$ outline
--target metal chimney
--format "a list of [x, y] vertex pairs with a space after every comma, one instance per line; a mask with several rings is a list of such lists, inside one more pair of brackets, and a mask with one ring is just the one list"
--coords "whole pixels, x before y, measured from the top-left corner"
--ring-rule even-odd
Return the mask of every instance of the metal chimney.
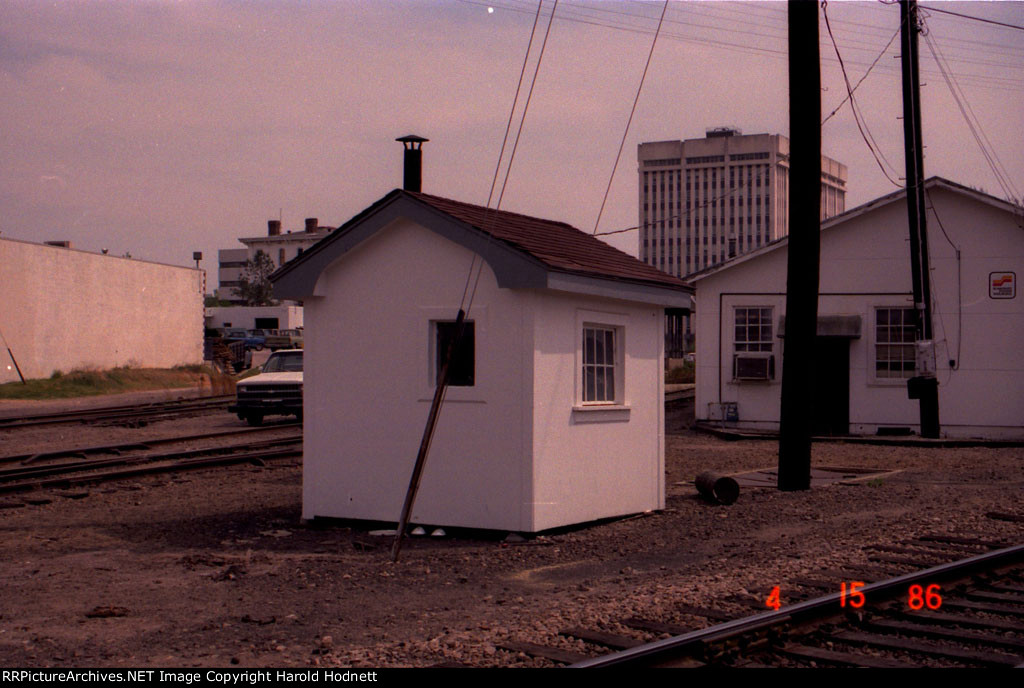
[[419, 136], [411, 134], [395, 139], [404, 144], [404, 171], [403, 190], [420, 193], [422, 178], [422, 154], [421, 149], [422, 143], [430, 140]]

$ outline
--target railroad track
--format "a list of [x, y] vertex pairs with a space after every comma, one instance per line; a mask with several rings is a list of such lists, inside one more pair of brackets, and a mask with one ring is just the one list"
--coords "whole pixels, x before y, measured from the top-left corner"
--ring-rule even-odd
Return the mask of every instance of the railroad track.
[[139, 426], [155, 421], [198, 414], [224, 408], [235, 399], [235, 395], [223, 395], [194, 399], [189, 399], [147, 404], [101, 407], [53, 413], [13, 417], [0, 417], [0, 430], [68, 423], [82, 423]]
[[[714, 609], [679, 604], [675, 610], [706, 624], [697, 630], [649, 619], [620, 619], [620, 624], [649, 637], [670, 635], [653, 641], [585, 628], [564, 628], [559, 634], [585, 644], [593, 654], [528, 643], [505, 642], [499, 648], [578, 668], [615, 667], [850, 667], [890, 668], [924, 666], [975, 667], [1010, 667], [1024, 664], [1024, 545], [973, 538], [927, 535], [896, 545], [867, 548], [869, 562], [792, 580], [751, 594], [729, 598]], [[745, 606], [752, 611], [748, 616], [726, 610]], [[999, 519], [1024, 520], [1012, 514], [990, 514]]]
[[[67, 488], [85, 484], [132, 478], [151, 474], [175, 472], [242, 463], [260, 463], [271, 460], [294, 458], [302, 455], [302, 432], [293, 432], [280, 437], [248, 438], [240, 442], [158, 453], [139, 453], [160, 445], [216, 438], [233, 435], [260, 435], [289, 428], [301, 428], [298, 423], [270, 427], [148, 440], [143, 443], [126, 443], [96, 447], [75, 448], [42, 453], [0, 457], [0, 494], [10, 494], [42, 489]], [[68, 458], [77, 458], [72, 461], [59, 461]]]

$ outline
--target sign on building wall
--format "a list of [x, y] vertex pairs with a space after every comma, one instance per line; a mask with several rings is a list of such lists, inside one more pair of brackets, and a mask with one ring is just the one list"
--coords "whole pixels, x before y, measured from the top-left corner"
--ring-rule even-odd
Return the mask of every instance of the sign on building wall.
[[992, 272], [989, 277], [989, 292], [990, 298], [997, 299], [1010, 299], [1015, 298], [1016, 292], [1016, 278], [1014, 272]]

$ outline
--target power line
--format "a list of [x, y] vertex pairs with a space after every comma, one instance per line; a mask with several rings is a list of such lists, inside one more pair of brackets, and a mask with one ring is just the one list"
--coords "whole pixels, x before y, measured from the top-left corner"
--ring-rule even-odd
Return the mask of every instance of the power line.
[[601, 205], [595, 223], [593, 233], [596, 233], [610, 190], [626, 139], [638, 102], [653, 54], [668, 5], [668, 0], [665, 0], [657, 28], [654, 35], [644, 68], [620, 144]]
[[866, 72], [852, 89], [848, 93], [847, 97], [842, 100], [836, 107], [822, 122], [822, 126], [837, 113], [846, 102], [852, 98], [852, 94], [864, 81], [881, 58], [886, 53], [893, 42], [899, 35], [901, 29], [897, 29], [893, 34], [889, 41], [868, 68]]
[[955, 16], [971, 20], [1000, 26], [1013, 29], [1024, 31], [1024, 26], [1016, 25], [983, 18], [964, 14], [931, 6], [927, 6], [925, 9], [930, 12], [936, 12]]
[[[517, 131], [516, 136], [505, 172], [505, 177], [494, 210], [500, 209], [501, 204], [510, 174], [521, 135], [546, 48], [557, 9], [559, 0], [554, 0], [535, 68]], [[466, 309], [467, 316], [471, 309], [483, 270], [483, 261], [481, 258]], [[539, 5], [543, 5], [543, 0], [540, 0]], [[538, 7], [538, 15], [541, 8]]]
[[[661, 36], [666, 39], [755, 55], [765, 55], [780, 60], [786, 57], [786, 50], [782, 48], [776, 49], [744, 42], [740, 43], [682, 34], [662, 29]], [[575, 14], [563, 12], [559, 17], [560, 21], [596, 26], [634, 33], [651, 34], [652, 29], [599, 16]], [[984, 87], [1018, 91], [1024, 90], [1024, 81], [1008, 77], [971, 74], [964, 74], [961, 78], [968, 78], [973, 84]], [[667, 17], [666, 22], [701, 30], [713, 30], [716, 36], [723, 32], [734, 31], [760, 36], [769, 39], [783, 41], [784, 35], [768, 34], [724, 28], [720, 26], [675, 20]], [[464, 3], [485, 6], [497, 6], [511, 12], [526, 13], [525, 9], [512, 5], [476, 0], [459, 0]], [[640, 19], [650, 19], [646, 16], [617, 10], [590, 7], [585, 10]], [[1015, 69], [1016, 65], [996, 62], [989, 65], [1006, 69]], [[899, 71], [887, 65], [881, 65], [881, 69], [891, 75], [896, 75]], [[866, 61], [847, 59], [847, 63], [853, 65], [868, 65]], [[974, 41], [961, 41], [991, 48], [991, 43]], [[961, 60], [974, 64], [985, 64], [984, 60], [966, 59]], [[856, 47], [852, 50], [864, 51], [868, 49]], [[823, 56], [823, 61], [835, 61]], [[862, 32], [852, 31], [864, 35], [873, 35]], [[518, 0], [505, 0], [506, 4]], [[954, 42], [961, 39], [947, 39]], [[999, 45], [1009, 49], [1014, 47]]]
[[1020, 204], [1019, 193], [998, 157], [997, 153], [978, 122], [977, 128], [975, 124], [977, 118], [962, 92], [958, 87], [955, 80], [947, 72], [936, 48], [928, 33], [924, 33], [925, 42], [931, 52], [956, 103], [972, 135], [1004, 193], [1016, 205]]
[[[831, 29], [827, 12], [827, 1], [823, 0], [822, 9], [827, 30], [841, 67], [850, 102], [852, 112], [859, 131], [864, 141], [879, 167], [887, 179], [897, 187], [902, 188], [900, 184], [890, 176], [883, 166], [880, 159], [881, 149], [876, 142], [872, 146], [873, 136], [869, 142], [870, 130], [866, 136], [865, 133], [867, 128], [866, 119], [862, 127], [861, 118], [858, 114], [853, 92], [845, 67], [843, 60]], [[892, 169], [892, 164], [885, 160]], [[879, 147], [877, 153], [875, 147]]]

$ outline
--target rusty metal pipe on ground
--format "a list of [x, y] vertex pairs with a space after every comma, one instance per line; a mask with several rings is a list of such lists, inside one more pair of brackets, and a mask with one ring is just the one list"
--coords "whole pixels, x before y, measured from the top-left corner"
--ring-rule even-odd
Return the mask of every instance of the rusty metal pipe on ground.
[[706, 471], [696, 476], [695, 485], [701, 496], [710, 501], [725, 505], [733, 504], [739, 496], [739, 485], [735, 479], [712, 471]]

